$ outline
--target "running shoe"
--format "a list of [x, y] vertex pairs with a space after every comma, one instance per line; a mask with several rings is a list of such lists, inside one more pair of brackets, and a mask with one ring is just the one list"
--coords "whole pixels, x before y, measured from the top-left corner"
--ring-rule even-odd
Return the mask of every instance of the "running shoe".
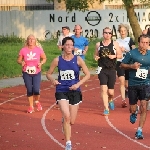
[[127, 107], [127, 104], [125, 100], [123, 100], [121, 105], [123, 109], [124, 108]]
[[129, 91], [125, 90], [125, 98], [128, 98], [128, 92]]
[[65, 150], [72, 150], [72, 148], [71, 144], [67, 144]]
[[34, 107], [30, 106], [27, 111], [27, 113], [33, 113], [34, 111]]
[[133, 125], [136, 121], [137, 119], [137, 114], [133, 113], [130, 115], [130, 121]]
[[144, 139], [142, 132], [143, 131], [138, 130], [135, 134], [135, 139]]
[[36, 104], [38, 112], [39, 111], [43, 110], [42, 109], [42, 107], [40, 103], [40, 102], [37, 102]]
[[135, 115], [136, 114], [138, 114], [139, 110], [139, 106], [137, 104], [136, 109]]
[[114, 101], [112, 100], [110, 101], [109, 102], [109, 108], [112, 110], [114, 110], [115, 106], [114, 105]]
[[109, 110], [104, 110], [103, 115], [105, 116], [109, 115]]

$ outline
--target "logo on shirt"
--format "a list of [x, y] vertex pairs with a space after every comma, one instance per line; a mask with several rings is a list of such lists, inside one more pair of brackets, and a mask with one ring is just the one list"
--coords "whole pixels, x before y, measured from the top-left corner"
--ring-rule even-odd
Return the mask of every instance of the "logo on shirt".
[[27, 60], [34, 60], [38, 58], [34, 58], [36, 54], [37, 53], [32, 53], [32, 50], [28, 55], [27, 53], [27, 58], [28, 56]]
[[92, 26], [95, 26], [99, 24], [101, 20], [101, 18], [100, 14], [96, 11], [92, 11], [88, 12], [88, 13], [86, 17], [85, 18], [85, 22], [86, 20], [88, 24]]

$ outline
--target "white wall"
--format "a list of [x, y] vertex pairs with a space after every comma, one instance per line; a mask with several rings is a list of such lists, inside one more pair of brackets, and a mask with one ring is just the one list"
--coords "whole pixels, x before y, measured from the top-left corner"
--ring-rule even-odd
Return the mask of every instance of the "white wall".
[[[102, 10], [96, 11], [90, 12], [92, 11], [81, 12], [75, 11], [68, 14], [67, 12], [63, 11], [58, 11], [53, 10], [49, 11], [18, 11], [4, 12], [0, 12], [0, 25], [1, 29], [0, 31], [0, 35], [6, 35], [6, 34], [10, 35], [14, 33], [16, 35], [20, 37], [26, 38], [29, 34], [35, 34], [38, 38], [42, 40], [47, 39], [51, 37], [51, 35], [55, 35], [61, 31], [61, 27], [66, 25], [70, 27], [72, 33], [75, 24], [80, 24], [83, 28], [83, 35], [88, 37], [92, 35], [92, 34], [96, 34], [94, 35], [100, 37], [102, 36], [102, 30], [107, 26], [113, 28], [113, 33], [114, 37], [118, 36], [117, 28], [120, 23], [124, 23], [129, 24], [125, 10]], [[150, 9], [137, 9], [136, 11], [141, 28], [143, 29], [150, 24]], [[97, 19], [96, 21], [92, 20], [86, 21], [86, 18], [91, 19]], [[102, 20], [98, 21], [99, 19], [99, 14]], [[131, 28], [130, 27], [130, 32], [132, 32]]]

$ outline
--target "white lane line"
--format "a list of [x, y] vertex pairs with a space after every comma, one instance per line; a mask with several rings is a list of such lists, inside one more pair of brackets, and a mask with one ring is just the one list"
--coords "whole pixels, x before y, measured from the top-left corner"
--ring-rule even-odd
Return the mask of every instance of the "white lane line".
[[23, 95], [13, 98], [9, 100], [3, 101], [5, 102], [0, 103], [0, 105], [2, 105], [6, 103], [14, 100], [20, 98], [24, 96], [27, 96], [25, 95], [27, 94]]
[[[138, 144], [148, 149], [150, 149], [150, 147], [142, 143], [138, 142], [138, 141], [131, 138], [116, 128], [111, 122], [108, 117], [109, 116], [105, 116], [106, 121], [109, 125], [111, 127], [117, 132], [128, 139], [129, 140], [133, 141], [133, 142]], [[114, 100], [115, 100], [121, 96], [120, 94], [119, 96], [115, 97]]]
[[65, 146], [59, 142], [59, 141], [55, 139], [53, 135], [47, 130], [45, 123], [45, 120], [47, 113], [57, 104], [55, 103], [47, 109], [43, 115], [42, 120], [41, 118], [41, 122], [43, 129], [45, 132], [52, 140], [63, 148], [65, 148]]
[[[41, 118], [41, 122], [43, 129], [46, 133], [52, 140], [63, 148], [64, 148], [66, 147], [57, 140], [52, 136], [53, 135], [49, 133], [45, 125], [45, 120], [47, 113], [56, 105], [55, 103], [47, 109], [43, 115], [42, 120]], [[114, 126], [110, 121], [108, 117], [109, 116], [105, 116], [105, 118], [107, 122], [114, 130], [128, 139], [134, 142], [135, 143], [136, 143], [148, 149], [150, 149], [150, 147], [144, 144], [130, 138], [130, 137], [123, 133]], [[5, 102], [0, 103], [0, 105], [2, 105], [6, 103], [22, 97], [27, 95], [25, 94], [26, 95], [21, 95], [17, 97], [13, 98], [9, 100], [3, 101]], [[94, 88], [82, 91], [83, 92], [90, 91], [88, 90], [93, 90], [101, 87], [96, 87]], [[115, 100], [122, 95], [118, 95], [118, 96], [113, 99]], [[48, 90], [51, 88], [47, 88], [40, 91]]]

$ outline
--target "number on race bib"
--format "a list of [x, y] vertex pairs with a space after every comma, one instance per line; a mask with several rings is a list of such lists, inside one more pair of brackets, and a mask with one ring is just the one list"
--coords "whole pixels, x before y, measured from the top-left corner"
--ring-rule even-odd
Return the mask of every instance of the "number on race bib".
[[75, 51], [74, 50], [74, 55], [82, 55], [82, 51], [83, 50], [79, 49]]
[[98, 66], [95, 72], [97, 74], [99, 74], [102, 68], [103, 67], [100, 67]]
[[31, 67], [27, 66], [26, 68], [26, 72], [29, 74], [35, 74], [36, 73], [36, 69], [35, 66]]
[[73, 70], [67, 70], [63, 71], [60, 71], [60, 74], [61, 80], [70, 80], [75, 79], [74, 72]]
[[148, 70], [144, 69], [137, 69], [136, 76], [137, 77], [142, 79], [146, 79], [147, 78]]

